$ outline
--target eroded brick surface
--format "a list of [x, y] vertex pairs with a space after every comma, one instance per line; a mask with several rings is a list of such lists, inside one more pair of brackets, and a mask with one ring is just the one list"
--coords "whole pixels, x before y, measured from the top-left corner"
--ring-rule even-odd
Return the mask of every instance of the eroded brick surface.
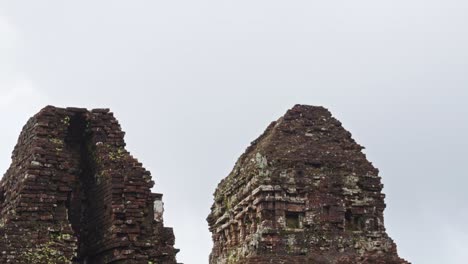
[[175, 256], [178, 250], [174, 249], [174, 236], [171, 228], [164, 227], [162, 219], [162, 195], [151, 193], [151, 188], [154, 184], [149, 173], [125, 148], [124, 135], [117, 121], [108, 109], [96, 109], [91, 111], [77, 108], [59, 108], [48, 106], [30, 119], [24, 127], [12, 156], [12, 164], [0, 182], [0, 263], [117, 263], [172, 264], [176, 263]]
[[332, 263], [336, 264], [371, 263], [401, 264], [408, 262], [398, 257], [395, 244], [385, 231], [383, 213], [385, 207], [384, 196], [378, 170], [368, 161], [362, 152], [362, 148], [330, 113], [326, 108], [297, 105], [277, 121], [272, 123], [266, 130], [246, 151], [239, 159], [230, 175], [220, 182], [214, 196], [215, 200], [208, 221], [214, 244], [210, 258], [210, 264], [244, 263], [267, 264]]

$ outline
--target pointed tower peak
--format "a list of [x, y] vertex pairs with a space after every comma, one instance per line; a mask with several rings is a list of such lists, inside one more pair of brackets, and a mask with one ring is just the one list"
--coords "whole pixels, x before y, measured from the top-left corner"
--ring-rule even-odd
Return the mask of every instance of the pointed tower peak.
[[210, 263], [243, 263], [247, 264], [260, 263], [385, 263], [400, 264], [408, 263], [399, 258], [396, 252], [396, 246], [386, 233], [383, 223], [384, 197], [378, 171], [366, 158], [361, 147], [332, 115], [325, 107], [296, 105], [283, 116], [269, 126], [262, 135], [251, 144], [237, 162], [233, 170], [217, 187], [211, 213], [207, 219], [212, 233], [214, 245], [210, 258]]

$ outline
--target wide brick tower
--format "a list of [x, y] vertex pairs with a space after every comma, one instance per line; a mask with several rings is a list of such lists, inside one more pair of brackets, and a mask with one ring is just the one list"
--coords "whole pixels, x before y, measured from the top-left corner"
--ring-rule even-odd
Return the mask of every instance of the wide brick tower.
[[153, 264], [175, 264], [174, 234], [171, 228], [164, 227], [162, 219], [162, 194], [151, 193], [151, 188], [154, 184], [148, 171], [125, 150], [124, 134], [121, 130], [120, 125], [108, 109], [95, 109], [90, 111], [78, 108], [59, 108], [47, 106], [27, 122], [22, 131], [12, 156], [12, 164], [0, 182], [0, 263], [33, 263], [41, 264], [60, 263], [81, 264], [130, 263]]
[[214, 202], [208, 221], [214, 244], [210, 258], [210, 264], [267, 264], [302, 264], [306, 263], [321, 264], [339, 264], [373, 263], [399, 264], [409, 263], [398, 257], [395, 244], [385, 231], [383, 213], [385, 207], [384, 196], [378, 170], [368, 161], [362, 152], [363, 148], [353, 140], [350, 133], [323, 107], [296, 105], [277, 121], [272, 123], [260, 137], [251, 144], [237, 162], [233, 170], [218, 186], [214, 195]]

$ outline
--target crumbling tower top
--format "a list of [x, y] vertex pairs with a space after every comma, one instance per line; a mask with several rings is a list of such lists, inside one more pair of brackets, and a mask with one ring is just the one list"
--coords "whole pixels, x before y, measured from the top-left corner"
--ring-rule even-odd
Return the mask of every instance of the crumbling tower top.
[[118, 122], [108, 109], [59, 108], [51, 106], [47, 106], [29, 120], [22, 131], [12, 156], [12, 164], [0, 182], [0, 253], [0, 263], [141, 263], [154, 263], [175, 264], [174, 238], [172, 229], [164, 227], [160, 208], [162, 195], [151, 193], [151, 188], [154, 184], [148, 171], [125, 149], [124, 134]]
[[238, 160], [233, 170], [218, 186], [214, 195], [215, 200], [208, 221], [213, 238], [214, 245], [210, 258], [210, 263], [307, 263], [407, 263], [398, 257], [395, 244], [385, 232], [383, 213], [385, 206], [378, 170], [366, 159], [361, 147], [331, 114], [328, 110], [322, 107], [296, 105], [277, 121], [271, 123], [263, 134], [252, 143]]

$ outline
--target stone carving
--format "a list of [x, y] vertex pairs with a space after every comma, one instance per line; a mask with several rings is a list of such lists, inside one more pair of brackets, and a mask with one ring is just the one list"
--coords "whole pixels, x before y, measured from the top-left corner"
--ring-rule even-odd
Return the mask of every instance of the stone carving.
[[74, 263], [98, 264], [107, 263], [176, 264], [175, 256], [178, 250], [174, 249], [174, 236], [171, 228], [164, 227], [162, 219], [162, 195], [151, 193], [151, 188], [154, 184], [149, 173], [125, 148], [124, 135], [117, 121], [108, 109], [95, 109], [90, 111], [77, 108], [59, 108], [48, 106], [30, 119], [24, 127], [12, 156], [12, 164], [0, 182], [0, 263]]
[[237, 162], [229, 176], [222, 180], [215, 192], [214, 201], [208, 221], [214, 244], [209, 263], [214, 264], [244, 264], [283, 263], [287, 264], [322, 263], [350, 264], [355, 263], [371, 263], [402, 264], [408, 262], [398, 257], [395, 244], [385, 231], [383, 213], [385, 207], [381, 181], [376, 168], [368, 161], [362, 152], [363, 148], [352, 139], [351, 135], [325, 108], [301, 105], [297, 105], [277, 121], [272, 123], [260, 137], [251, 144]]

